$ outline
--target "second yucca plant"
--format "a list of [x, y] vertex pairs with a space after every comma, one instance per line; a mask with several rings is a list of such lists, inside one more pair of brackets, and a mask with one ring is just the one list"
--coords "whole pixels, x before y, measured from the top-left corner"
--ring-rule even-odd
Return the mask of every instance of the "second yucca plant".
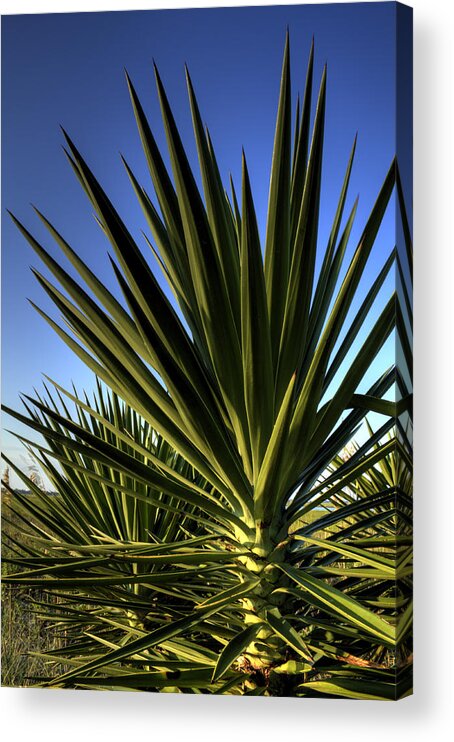
[[[36, 271], [37, 278], [61, 312], [73, 335], [43, 316], [111, 391], [90, 401], [55, 385], [61, 405], [52, 396], [26, 400], [27, 414], [11, 413], [44, 436], [48, 447], [32, 444], [59, 496], [49, 496], [32, 486], [36, 501], [21, 498], [17, 508], [30, 511], [35, 535], [18, 549], [17, 564], [27, 568], [8, 580], [47, 588], [62, 598], [53, 620], [73, 627], [65, 656], [55, 660], [74, 664], [70, 671], [38, 681], [45, 684], [203, 692], [306, 695], [314, 693], [391, 699], [409, 689], [396, 675], [408, 662], [410, 525], [401, 529], [409, 510], [410, 445], [404, 434], [383, 442], [396, 425], [397, 406], [383, 397], [397, 384], [403, 397], [409, 393], [394, 367], [378, 377], [364, 396], [357, 387], [395, 326], [396, 298], [393, 294], [367, 334], [363, 324], [397, 256], [392, 250], [366, 293], [361, 289], [364, 270], [396, 182], [396, 164], [392, 163], [349, 265], [343, 265], [357, 204], [343, 220], [355, 148], [354, 143], [320, 269], [316, 273], [327, 69], [322, 78], [310, 137], [313, 65], [311, 49], [304, 96], [292, 132], [289, 47], [287, 38], [281, 81], [263, 259], [246, 160], [243, 154], [241, 198], [225, 192], [209, 134], [204, 128], [189, 75], [187, 82], [204, 192], [199, 192], [157, 70], [156, 80], [173, 173], [170, 177], [130, 79], [128, 85], [159, 209], [124, 163], [151, 230], [152, 249], [181, 311], [176, 311], [110, 200], [69, 137], [67, 155], [117, 256], [111, 261], [126, 303], [119, 303], [42, 214], [38, 214], [97, 301], [60, 266], [20, 223], [16, 223], [65, 293]], [[345, 461], [339, 457], [370, 410], [383, 414], [385, 423]], [[357, 295], [364, 299], [353, 319], [347, 320]], [[396, 492], [405, 500], [397, 516]]]

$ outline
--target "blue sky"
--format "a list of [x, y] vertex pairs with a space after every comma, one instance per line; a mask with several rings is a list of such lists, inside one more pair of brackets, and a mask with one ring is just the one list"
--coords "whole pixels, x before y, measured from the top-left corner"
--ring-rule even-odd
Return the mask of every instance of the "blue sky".
[[[239, 187], [242, 146], [246, 152], [260, 227], [263, 236], [281, 63], [286, 27], [290, 29], [293, 95], [304, 90], [305, 71], [311, 40], [315, 36], [315, 78], [317, 86], [324, 62], [328, 62], [328, 80], [320, 244], [325, 244], [354, 134], [359, 131], [358, 147], [347, 210], [359, 192], [360, 202], [350, 245], [353, 250], [396, 149], [395, 3], [358, 3], [348, 4], [9, 16], [2, 18], [2, 195], [2, 216], [8, 207], [56, 257], [58, 252], [30, 208], [30, 202], [39, 207], [109, 287], [116, 288], [107, 257], [107, 242], [93, 219], [91, 209], [62, 152], [61, 124], [67, 129], [141, 245], [140, 230], [147, 228], [118, 155], [121, 151], [142, 183], [151, 190], [124, 78], [125, 66], [136, 86], [160, 147], [166, 149], [152, 73], [152, 58], [156, 60], [192, 163], [196, 158], [184, 78], [184, 62], [188, 64], [204, 119], [210, 129], [223, 178], [231, 172]], [[42, 371], [66, 386], [73, 380], [79, 388], [92, 388], [92, 376], [29, 305], [27, 297], [57, 316], [31, 273], [30, 264], [39, 267], [36, 257], [6, 216], [2, 220], [2, 398], [9, 406], [18, 407], [18, 394], [40, 388]], [[389, 209], [363, 280], [366, 289], [394, 244], [394, 212]], [[14, 457], [18, 457], [17, 445], [9, 434], [5, 434], [3, 448]], [[392, 342], [380, 356], [384, 366], [392, 357]], [[384, 288], [382, 300], [390, 289], [390, 282]]]

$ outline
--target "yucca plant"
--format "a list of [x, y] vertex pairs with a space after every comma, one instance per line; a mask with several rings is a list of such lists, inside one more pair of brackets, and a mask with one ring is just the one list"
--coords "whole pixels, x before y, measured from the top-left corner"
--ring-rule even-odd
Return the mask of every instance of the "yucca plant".
[[[394, 366], [378, 376], [365, 395], [357, 387], [396, 326], [396, 297], [393, 293], [367, 334], [363, 326], [389, 273], [401, 259], [393, 248], [366, 292], [362, 289], [363, 273], [396, 183], [396, 163], [392, 162], [350, 262], [344, 265], [357, 203], [342, 223], [356, 144], [351, 151], [328, 243], [323, 249], [318, 239], [327, 68], [322, 75], [311, 136], [313, 47], [310, 54], [305, 91], [292, 133], [289, 44], [286, 39], [271, 173], [266, 240], [263, 257], [245, 155], [242, 166], [241, 202], [224, 190], [209, 132], [204, 128], [189, 73], [187, 83], [204, 193], [200, 194], [157, 69], [156, 79], [173, 174], [168, 172], [131, 81], [126, 79], [156, 195], [156, 205], [124, 163], [151, 230], [149, 243], [180, 309], [176, 310], [116, 210], [68, 135], [66, 154], [116, 255], [112, 265], [125, 301], [114, 297], [43, 214], [37, 213], [92, 294], [75, 281], [13, 216], [14, 221], [63, 290], [35, 270], [36, 277], [61, 313], [72, 335], [38, 309], [52, 327], [108, 388], [92, 400], [53, 383], [56, 393], [24, 399], [26, 415], [7, 410], [45, 438], [43, 446], [27, 440], [59, 494], [47, 495], [29, 481], [34, 498], [16, 496], [17, 510], [29, 524], [14, 560], [22, 569], [7, 580], [48, 589], [63, 601], [46, 616], [69, 631], [65, 654], [49, 659], [71, 665], [72, 670], [36, 680], [46, 685], [278, 695], [340, 694], [349, 697], [396, 698], [410, 689], [408, 668], [411, 594], [409, 588], [411, 446], [405, 429], [409, 389]], [[357, 434], [370, 410], [385, 420], [345, 461], [339, 455]], [[398, 331], [408, 351], [406, 320], [398, 317]], [[352, 319], [350, 309], [358, 295], [363, 301]], [[315, 271], [317, 250], [322, 254], [321, 268]], [[398, 403], [385, 398], [399, 389]]]

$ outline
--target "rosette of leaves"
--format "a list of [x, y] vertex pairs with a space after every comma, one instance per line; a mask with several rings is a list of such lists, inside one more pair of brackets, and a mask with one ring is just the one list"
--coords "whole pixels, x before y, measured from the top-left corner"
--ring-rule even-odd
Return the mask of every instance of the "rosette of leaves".
[[[318, 240], [327, 70], [322, 75], [312, 128], [313, 47], [310, 54], [304, 95], [292, 127], [289, 43], [286, 39], [270, 183], [266, 240], [263, 253], [244, 154], [240, 197], [225, 192], [209, 132], [204, 128], [189, 73], [187, 83], [203, 186], [199, 192], [159, 74], [154, 70], [173, 174], [168, 172], [131, 80], [127, 82], [155, 193], [155, 203], [124, 163], [151, 230], [149, 242], [178, 305], [177, 311], [106, 193], [68, 135], [67, 156], [115, 253], [111, 262], [125, 301], [115, 298], [44, 215], [37, 213], [83, 281], [78, 284], [18, 220], [14, 221], [58, 283], [35, 271], [38, 280], [60, 311], [67, 327], [40, 313], [110, 391], [100, 389], [92, 402], [53, 383], [56, 391], [46, 397], [24, 398], [26, 414], [7, 410], [45, 438], [42, 445], [28, 440], [58, 494], [48, 495], [29, 482], [33, 495], [14, 498], [32, 536], [17, 544], [18, 572], [7, 580], [43, 588], [60, 597], [58, 606], [42, 614], [67, 631], [67, 647], [61, 656], [49, 653], [50, 664], [64, 663], [72, 669], [37, 680], [40, 685], [264, 695], [333, 695], [390, 699], [409, 692], [411, 448], [403, 416], [408, 416], [409, 385], [394, 366], [378, 376], [365, 395], [357, 393], [359, 384], [395, 327], [400, 304], [393, 292], [366, 332], [365, 326], [387, 276], [400, 260], [392, 249], [365, 291], [362, 277], [396, 182], [396, 163], [392, 162], [351, 259], [345, 259], [357, 203], [344, 218], [355, 146], [351, 150], [327, 246]], [[372, 410], [383, 421], [348, 458], [340, 456]], [[397, 333], [409, 350], [408, 324], [401, 316]], [[317, 250], [323, 257], [316, 271]]]

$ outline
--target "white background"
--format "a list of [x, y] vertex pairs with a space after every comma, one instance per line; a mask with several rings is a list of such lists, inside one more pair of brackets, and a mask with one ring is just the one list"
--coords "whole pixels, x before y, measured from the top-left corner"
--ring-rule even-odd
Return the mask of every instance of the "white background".
[[[240, 742], [263, 740], [335, 740], [339, 742], [395, 742], [402, 740], [441, 742], [452, 738], [454, 700], [452, 674], [454, 636], [453, 567], [450, 539], [453, 533], [452, 478], [450, 467], [454, 457], [451, 429], [454, 412], [452, 402], [453, 365], [452, 361], [453, 287], [451, 222], [454, 209], [453, 110], [454, 68], [451, 46], [454, 42], [453, 0], [413, 0], [414, 14], [414, 61], [415, 103], [414, 107], [415, 179], [414, 202], [415, 262], [415, 463], [416, 485], [415, 532], [416, 545], [415, 696], [397, 703], [313, 700], [186, 696], [182, 695], [37, 690], [0, 688], [0, 725], [5, 739], [15, 742], [50, 740], [97, 740], [144, 740], [158, 742], [177, 739]], [[142, 2], [135, 0], [131, 5], [113, 0], [61, 2], [16, 0], [1, 3], [1, 14], [93, 10], [115, 10], [228, 5], [257, 5], [285, 3], [249, 2]]]

